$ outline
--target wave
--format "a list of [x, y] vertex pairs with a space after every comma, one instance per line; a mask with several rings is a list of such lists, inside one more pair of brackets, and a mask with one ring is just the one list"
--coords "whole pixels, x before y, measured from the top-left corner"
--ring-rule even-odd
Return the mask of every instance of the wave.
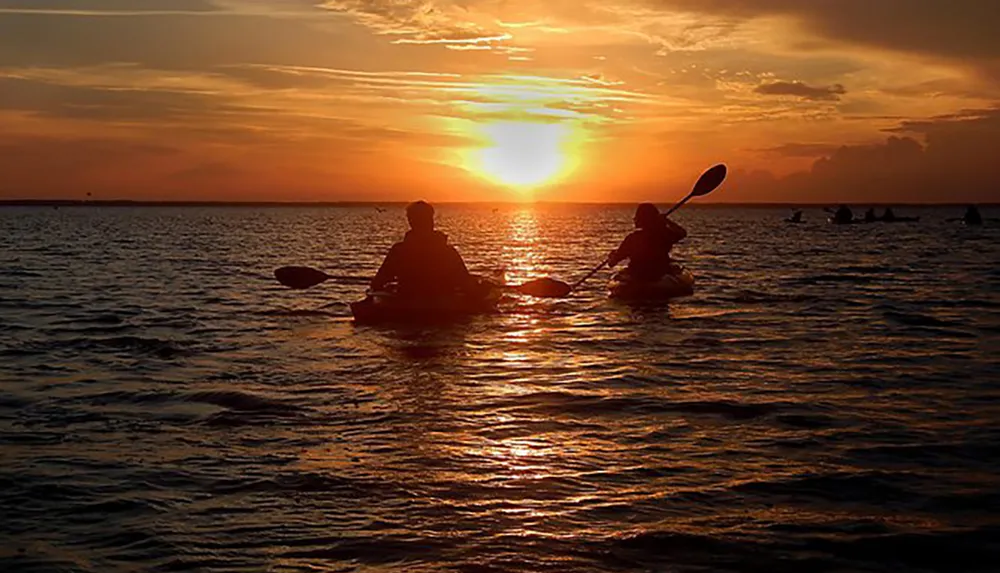
[[886, 279], [886, 275], [846, 273], [842, 274], [836, 273], [820, 273], [822, 274], [807, 275], [800, 277], [785, 279], [782, 282], [795, 286], [810, 286], [823, 283], [850, 283], [860, 285], [869, 285], [878, 282], [882, 282]]
[[284, 470], [269, 476], [246, 476], [216, 479], [205, 485], [205, 490], [215, 495], [230, 495], [245, 494], [285, 496], [299, 494], [318, 494], [334, 496], [349, 496], [353, 499], [381, 499], [387, 496], [411, 496], [396, 484], [371, 477], [344, 476], [331, 473]]
[[681, 571], [723, 571], [752, 573], [761, 572], [792, 573], [802, 571], [898, 571], [902, 568], [947, 573], [958, 571], [985, 571], [1000, 558], [1000, 545], [995, 542], [1000, 534], [1000, 527], [971, 527], [961, 531], [893, 532], [881, 524], [859, 519], [835, 524], [789, 524], [781, 530], [785, 536], [777, 540], [766, 540], [729, 534], [717, 535], [654, 531], [623, 537], [610, 543], [604, 558], [621, 569], [628, 567], [652, 569], [664, 567], [674, 571], [677, 563], [685, 564]]
[[196, 392], [183, 395], [180, 399], [187, 402], [201, 403], [213, 405], [239, 412], [270, 412], [274, 413], [285, 412], [300, 412], [301, 408], [283, 401], [247, 392], [232, 390], [213, 390]]
[[802, 303], [822, 300], [822, 298], [816, 295], [805, 293], [779, 293], [750, 290], [741, 290], [736, 294], [728, 298], [733, 302], [745, 304], [767, 304], [790, 303]]
[[555, 415], [566, 414], [585, 416], [624, 415], [688, 414], [717, 416], [736, 421], [743, 421], [768, 416], [785, 405], [777, 403], [755, 403], [724, 401], [671, 401], [652, 396], [607, 396], [572, 394], [560, 392], [544, 392], [519, 396], [502, 403], [501, 407], [517, 409], [527, 409], [531, 411]]
[[99, 349], [103, 350], [126, 351], [137, 354], [154, 356], [163, 359], [173, 359], [188, 356], [194, 353], [189, 344], [180, 341], [150, 337], [132, 336], [119, 336], [104, 338], [80, 338], [70, 341], [65, 345], [83, 350], [90, 350]]
[[838, 473], [807, 475], [781, 479], [746, 482], [733, 487], [733, 490], [745, 494], [788, 502], [800, 499], [816, 499], [834, 502], [853, 502], [878, 505], [897, 501], [912, 500], [920, 497], [905, 486], [914, 483], [914, 476], [906, 473], [871, 472], [861, 473], [838, 472]]
[[277, 310], [264, 311], [259, 314], [266, 316], [291, 317], [330, 317], [337, 318], [345, 315], [322, 310], [306, 309], [281, 309]]

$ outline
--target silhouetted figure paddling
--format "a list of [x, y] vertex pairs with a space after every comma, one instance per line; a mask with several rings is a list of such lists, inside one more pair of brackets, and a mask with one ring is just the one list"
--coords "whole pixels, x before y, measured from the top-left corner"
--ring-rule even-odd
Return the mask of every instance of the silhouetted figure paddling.
[[800, 210], [795, 210], [789, 219], [786, 220], [787, 222], [792, 223], [802, 223], [803, 212]]
[[978, 226], [983, 224], [983, 219], [981, 214], [975, 205], [969, 205], [962, 220], [966, 225]]
[[371, 283], [372, 291], [383, 291], [393, 285], [397, 294], [407, 297], [436, 297], [449, 295], [458, 292], [476, 290], [479, 286], [479, 280], [469, 273], [462, 258], [455, 248], [448, 244], [448, 235], [434, 229], [434, 208], [426, 202], [419, 201], [407, 206], [406, 213], [411, 230], [407, 232], [403, 240], [392, 247]]
[[839, 224], [847, 224], [853, 222], [853, 212], [848, 206], [844, 205], [840, 205], [834, 214], [833, 218], [833, 222]]
[[662, 216], [654, 204], [644, 203], [638, 206], [634, 218], [634, 223], [637, 229], [626, 237], [619, 247], [608, 256], [608, 263], [612, 268], [626, 259], [630, 262], [623, 274], [633, 281], [654, 282], [675, 271], [670, 255], [671, 248], [687, 236], [687, 231], [677, 224]]
[[894, 222], [897, 218], [895, 214], [891, 208], [886, 208], [886, 209], [883, 215], [882, 220], [886, 222]]

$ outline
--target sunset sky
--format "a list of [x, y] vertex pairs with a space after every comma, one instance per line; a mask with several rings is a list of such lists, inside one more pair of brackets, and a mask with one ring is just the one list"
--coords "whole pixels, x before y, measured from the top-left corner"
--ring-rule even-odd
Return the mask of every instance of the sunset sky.
[[729, 163], [733, 176], [716, 201], [907, 202], [1000, 201], [1000, 2], [994, 0], [309, 0], [0, 0], [0, 198], [71, 198], [187, 200], [476, 200], [665, 201], [681, 197], [700, 172], [716, 162]]

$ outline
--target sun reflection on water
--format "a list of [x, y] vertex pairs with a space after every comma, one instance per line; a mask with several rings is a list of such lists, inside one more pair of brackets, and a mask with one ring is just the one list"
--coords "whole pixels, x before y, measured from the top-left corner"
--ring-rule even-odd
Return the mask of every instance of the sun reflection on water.
[[507, 237], [503, 247], [503, 260], [507, 262], [506, 275], [507, 280], [512, 283], [518, 283], [539, 278], [545, 273], [541, 266], [539, 248], [539, 234], [537, 214], [535, 210], [529, 207], [513, 213], [509, 221]]

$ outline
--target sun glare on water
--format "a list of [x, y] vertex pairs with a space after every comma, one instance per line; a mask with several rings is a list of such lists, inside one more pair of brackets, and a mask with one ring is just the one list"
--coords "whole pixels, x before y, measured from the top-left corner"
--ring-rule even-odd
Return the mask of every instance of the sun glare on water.
[[506, 121], [484, 125], [482, 131], [487, 144], [473, 154], [472, 170], [487, 179], [506, 186], [527, 190], [556, 181], [570, 170], [572, 163], [568, 147], [570, 131], [568, 126], [558, 123]]

